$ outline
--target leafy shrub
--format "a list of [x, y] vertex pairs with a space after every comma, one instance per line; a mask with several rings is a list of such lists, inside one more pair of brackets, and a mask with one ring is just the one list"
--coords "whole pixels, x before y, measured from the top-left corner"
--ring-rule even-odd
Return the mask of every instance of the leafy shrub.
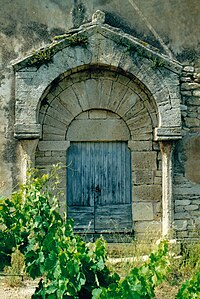
[[7, 233], [12, 235], [14, 239], [14, 244], [24, 253], [26, 266], [26, 270], [33, 279], [42, 277], [33, 298], [91, 298], [93, 289], [101, 286], [106, 287], [111, 283], [115, 282], [120, 278], [116, 275], [111, 275], [105, 263], [106, 258], [105, 241], [101, 238], [96, 241], [92, 251], [81, 238], [73, 233], [72, 220], [65, 221], [58, 212], [59, 205], [58, 199], [54, 194], [58, 181], [51, 182], [56, 176], [56, 168], [50, 174], [46, 174], [41, 177], [35, 177], [35, 171], [30, 173], [26, 184], [16, 192], [12, 194], [11, 199], [1, 199], [0, 208], [1, 213], [0, 222], [3, 228], [2, 233]]
[[176, 299], [199, 299], [200, 297], [200, 268], [199, 270], [195, 272], [193, 276], [184, 283], [183, 284], [180, 289], [176, 297]]
[[138, 268], [134, 267], [123, 281], [116, 273], [112, 274], [106, 265], [107, 254], [104, 240], [100, 238], [91, 246], [84, 242], [79, 236], [74, 234], [72, 221], [63, 219], [58, 212], [59, 206], [59, 201], [56, 192], [58, 182], [56, 173], [57, 169], [55, 167], [50, 174], [46, 174], [41, 177], [35, 177], [35, 171], [31, 171], [27, 179], [27, 183], [16, 192], [12, 194], [11, 199], [1, 199], [0, 206], [0, 223], [3, 227], [2, 234], [9, 234], [13, 239], [13, 244], [24, 254], [27, 273], [34, 279], [40, 277], [40, 281], [32, 298], [37, 299], [44, 298], [53, 299], [72, 298], [76, 299], [103, 298], [154, 298], [154, 288], [164, 279], [168, 269], [169, 260], [168, 255], [168, 247], [166, 242], [161, 243], [157, 251], [151, 254], [148, 261], [142, 266]]

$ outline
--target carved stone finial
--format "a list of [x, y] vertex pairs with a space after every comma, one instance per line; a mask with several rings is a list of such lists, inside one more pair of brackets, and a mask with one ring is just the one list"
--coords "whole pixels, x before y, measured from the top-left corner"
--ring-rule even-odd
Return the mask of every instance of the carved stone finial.
[[99, 24], [103, 24], [105, 21], [105, 13], [103, 12], [104, 11], [98, 10], [92, 15], [92, 23]]

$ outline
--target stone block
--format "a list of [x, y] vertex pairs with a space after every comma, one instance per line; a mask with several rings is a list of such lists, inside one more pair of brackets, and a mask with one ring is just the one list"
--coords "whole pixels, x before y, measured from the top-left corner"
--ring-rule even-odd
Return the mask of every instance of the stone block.
[[51, 155], [53, 157], [59, 157], [66, 156], [66, 151], [63, 151], [58, 149], [53, 151], [52, 150]]
[[182, 231], [187, 229], [187, 220], [176, 220], [174, 224], [176, 230], [178, 231]]
[[196, 118], [192, 118], [186, 117], [185, 120], [185, 125], [190, 128], [195, 127], [199, 127], [200, 125], [200, 120]]
[[134, 201], [156, 201], [156, 202], [161, 200], [162, 194], [162, 190], [161, 186], [157, 185], [144, 185], [140, 186], [133, 186], [132, 194], [133, 200]]
[[99, 119], [90, 119], [86, 120], [74, 120], [69, 127], [67, 134], [67, 139], [71, 141], [100, 141], [125, 140], [129, 140], [130, 138], [129, 131], [123, 120], [119, 119], [107, 119], [103, 120]]
[[138, 185], [144, 185], [142, 184], [152, 185], [154, 180], [154, 176], [153, 171], [141, 170], [134, 170], [132, 174], [132, 176], [133, 184]]
[[194, 90], [193, 92], [193, 96], [199, 97], [199, 105], [200, 103], [200, 90]]
[[52, 156], [50, 157], [36, 157], [36, 165], [39, 166], [43, 166], [50, 165], [48, 166], [55, 164], [59, 163], [59, 162], [65, 165], [66, 165], [66, 156], [62, 156], [58, 158], [57, 156], [53, 157]]
[[43, 156], [50, 157], [51, 155], [51, 151], [45, 151], [45, 155]]
[[[193, 97], [190, 97], [187, 101], [188, 106], [199, 106], [200, 104], [200, 97], [195, 96], [191, 96]], [[193, 93], [194, 95], [194, 92]]]
[[193, 66], [184, 66], [183, 71], [186, 72], [193, 73], [195, 69], [194, 68]]
[[185, 206], [186, 206], [190, 205], [191, 201], [192, 200], [175, 200], [175, 205], [178, 206], [182, 206], [180, 205]]
[[[87, 80], [84, 82], [87, 102], [88, 102], [90, 109], [96, 109], [94, 108], [99, 107], [100, 99], [100, 93], [101, 89], [100, 86], [100, 81], [95, 79], [89, 79], [91, 80]], [[80, 103], [82, 107], [82, 103], [80, 101]]]
[[161, 185], [162, 183], [162, 177], [154, 177], [154, 182], [153, 180], [154, 185]]
[[182, 83], [181, 86], [181, 90], [194, 90], [200, 88], [200, 84], [198, 83]]
[[[188, 139], [185, 145], [185, 150], [187, 158], [185, 165], [185, 174], [186, 178], [195, 183], [200, 184], [200, 135], [196, 135], [198, 136], [194, 136]], [[199, 191], [197, 191], [196, 194], [199, 194]], [[199, 124], [200, 126], [200, 120], [198, 120]]]
[[153, 152], [144, 152], [146, 153], [138, 152], [132, 152], [132, 161], [133, 169], [142, 169], [157, 170], [157, 153], [152, 151]]
[[134, 230], [138, 233], [151, 233], [155, 234], [156, 233], [160, 234], [161, 232], [161, 222], [159, 221], [136, 221], [134, 224]]
[[69, 88], [68, 88], [60, 93], [59, 96], [59, 98], [64, 107], [74, 116], [78, 116], [77, 115], [82, 112], [82, 108], [79, 103], [78, 99], [74, 91], [70, 86]]
[[175, 213], [174, 218], [176, 220], [181, 219], [185, 220], [183, 219], [190, 219], [190, 214], [187, 212], [178, 212], [180, 213]]
[[181, 239], [189, 237], [188, 236], [188, 232], [186, 231], [178, 231], [176, 234], [177, 238], [179, 239], [180, 238]]
[[128, 89], [128, 87], [118, 82], [113, 82], [113, 85], [111, 91], [108, 105], [108, 109], [110, 109], [112, 111], [116, 111], [118, 107], [123, 99]]
[[30, 139], [39, 138], [41, 134], [41, 125], [39, 124], [32, 124], [16, 123], [14, 127], [14, 134], [15, 138], [22, 139]]
[[194, 205], [190, 204], [192, 205], [185, 206], [185, 210], [190, 211], [198, 210], [199, 206], [198, 205]]
[[66, 128], [64, 125], [63, 128], [60, 128], [48, 125], [43, 125], [43, 135], [48, 134], [63, 135], [64, 137], [66, 132]]
[[52, 135], [52, 133], [50, 134], [48, 133], [47, 135], [47, 133], [43, 135], [43, 140], [46, 141], [61, 141], [65, 140], [65, 136], [63, 135], [57, 135], [53, 133]]
[[146, 126], [151, 126], [152, 122], [151, 124], [151, 120], [150, 118], [147, 114], [147, 113], [143, 114], [139, 114], [138, 116], [132, 117], [131, 115], [131, 118], [127, 120], [127, 125], [129, 126], [130, 130], [133, 130], [135, 128], [142, 128]]
[[85, 87], [85, 83], [84, 81], [80, 81], [73, 85], [73, 89], [75, 93], [76, 94], [81, 106], [83, 110], [87, 110], [91, 108], [87, 99], [87, 95]]
[[75, 118], [76, 120], [79, 119], [89, 119], [89, 111], [85, 111], [87, 112], [83, 112], [80, 114]]
[[46, 114], [44, 117], [44, 119], [43, 123], [46, 125], [47, 125], [59, 128], [60, 129], [66, 128], [65, 129], [66, 131], [67, 125], [65, 124], [61, 121], [58, 120], [60, 119], [56, 119]]
[[193, 92], [192, 94], [192, 91], [188, 90], [190, 91], [185, 91], [181, 90], [181, 95], [184, 96], [190, 96], [188, 97], [192, 96]]
[[196, 211], [190, 211], [190, 215], [196, 217], [200, 217], [200, 211], [198, 210], [194, 210]]
[[191, 76], [182, 76], [180, 80], [182, 81], [180, 82], [192, 82]]
[[128, 112], [130, 108], [134, 106], [134, 110], [133, 114], [136, 114], [136, 110], [139, 109], [141, 111], [142, 107], [144, 110], [144, 106], [143, 103], [139, 103], [141, 104], [137, 103], [140, 102], [140, 99], [138, 95], [130, 89], [128, 89], [125, 95], [122, 100], [121, 100], [117, 109], [115, 110], [121, 115], [126, 115], [128, 118]]
[[133, 204], [133, 221], [138, 221], [153, 220], [154, 216], [153, 211], [153, 207], [152, 203], [144, 202], [145, 203], [135, 202]]
[[67, 77], [68, 78], [65, 78], [59, 82], [59, 85], [62, 90], [64, 90], [68, 88], [69, 86], [73, 85], [73, 80], [72, 82], [71, 78]]
[[70, 146], [70, 142], [68, 141], [39, 141], [38, 146], [39, 150], [42, 151], [49, 151], [47, 150], [55, 151], [53, 150], [58, 151], [63, 151], [68, 150], [66, 149]]
[[175, 213], [184, 212], [185, 210], [185, 206], [175, 206]]
[[128, 146], [131, 150], [132, 151], [151, 151], [152, 149], [152, 141], [148, 140], [143, 140], [145, 141], [130, 141], [128, 142]]
[[[131, 139], [134, 140], [141, 140], [139, 141], [152, 140], [153, 138], [153, 136], [152, 132], [142, 133], [140, 135], [139, 131], [138, 134], [136, 128], [133, 129], [135, 130], [130, 130], [131, 134]], [[144, 126], [144, 128], [140, 128], [141, 130], [141, 131], [145, 132], [149, 130], [149, 127], [145, 128]]]
[[168, 128], [170, 127], [155, 128], [154, 131], [154, 138], [156, 141], [163, 140], [172, 140], [181, 139], [182, 137], [181, 127], [179, 126], [174, 127], [172, 126], [173, 127]]
[[93, 110], [89, 111], [89, 118], [92, 119], [106, 119], [107, 117], [107, 111], [105, 110]]

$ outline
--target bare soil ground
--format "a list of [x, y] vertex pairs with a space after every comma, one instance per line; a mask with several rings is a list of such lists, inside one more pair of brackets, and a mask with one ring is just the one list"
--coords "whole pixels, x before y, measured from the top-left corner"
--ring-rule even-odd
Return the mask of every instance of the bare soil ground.
[[[22, 282], [22, 285], [17, 287], [11, 287], [9, 286], [4, 278], [0, 278], [0, 299], [31, 299], [31, 297], [35, 290], [37, 283], [33, 281], [29, 280]], [[155, 299], [174, 299], [178, 290], [178, 286], [169, 286], [168, 284], [164, 283], [156, 289], [156, 295]]]
[[0, 299], [30, 299], [35, 290], [37, 283], [28, 280], [24, 282], [21, 283], [21, 286], [16, 287], [12, 287], [8, 285], [8, 284], [4, 278], [0, 278]]

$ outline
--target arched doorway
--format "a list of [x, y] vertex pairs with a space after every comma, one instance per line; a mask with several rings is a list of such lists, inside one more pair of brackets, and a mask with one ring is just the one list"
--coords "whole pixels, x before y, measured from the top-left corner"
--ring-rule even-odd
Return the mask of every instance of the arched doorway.
[[131, 176], [130, 151], [126, 142], [121, 142], [72, 142], [67, 154], [67, 215], [74, 220], [75, 230], [82, 233], [118, 233], [131, 232], [133, 224], [132, 219]]
[[[152, 232], [160, 232], [162, 223], [162, 234], [167, 235], [173, 223], [172, 179], [172, 147], [174, 140], [181, 139], [180, 86], [180, 80], [181, 66], [167, 57], [161, 55], [149, 46], [138, 40], [104, 24], [104, 17], [101, 21], [89, 24], [85, 27], [81, 27], [71, 36], [64, 36], [60, 42], [53, 44], [13, 65], [15, 70], [15, 137], [20, 140], [25, 162], [22, 167], [21, 175], [25, 177], [27, 161], [35, 159], [37, 167], [44, 171], [59, 161], [66, 165], [66, 151], [71, 141], [65, 137], [69, 125], [80, 113], [92, 109], [107, 109], [119, 115], [129, 128], [130, 134], [128, 145], [131, 151], [132, 189], [134, 230], [142, 234], [150, 227]], [[66, 194], [66, 172], [62, 172], [62, 191]], [[48, 62], [41, 59], [44, 55], [39, 55], [39, 61], [37, 57], [39, 52], [43, 54], [50, 53], [50, 58]], [[84, 36], [85, 44], [73, 42], [77, 40], [81, 41]], [[65, 209], [66, 202], [64, 198], [61, 206]], [[154, 61], [161, 62], [155, 65]]]
[[68, 129], [66, 139], [70, 141], [70, 146], [67, 151], [67, 215], [74, 220], [75, 230], [81, 233], [88, 234], [125, 233], [131, 233], [133, 225], [132, 218], [132, 192], [131, 188], [132, 184], [131, 175], [131, 152], [128, 146], [128, 142], [130, 135], [128, 128], [123, 120], [116, 114], [109, 111], [100, 109], [95, 111], [94, 109], [82, 113], [73, 120]]

